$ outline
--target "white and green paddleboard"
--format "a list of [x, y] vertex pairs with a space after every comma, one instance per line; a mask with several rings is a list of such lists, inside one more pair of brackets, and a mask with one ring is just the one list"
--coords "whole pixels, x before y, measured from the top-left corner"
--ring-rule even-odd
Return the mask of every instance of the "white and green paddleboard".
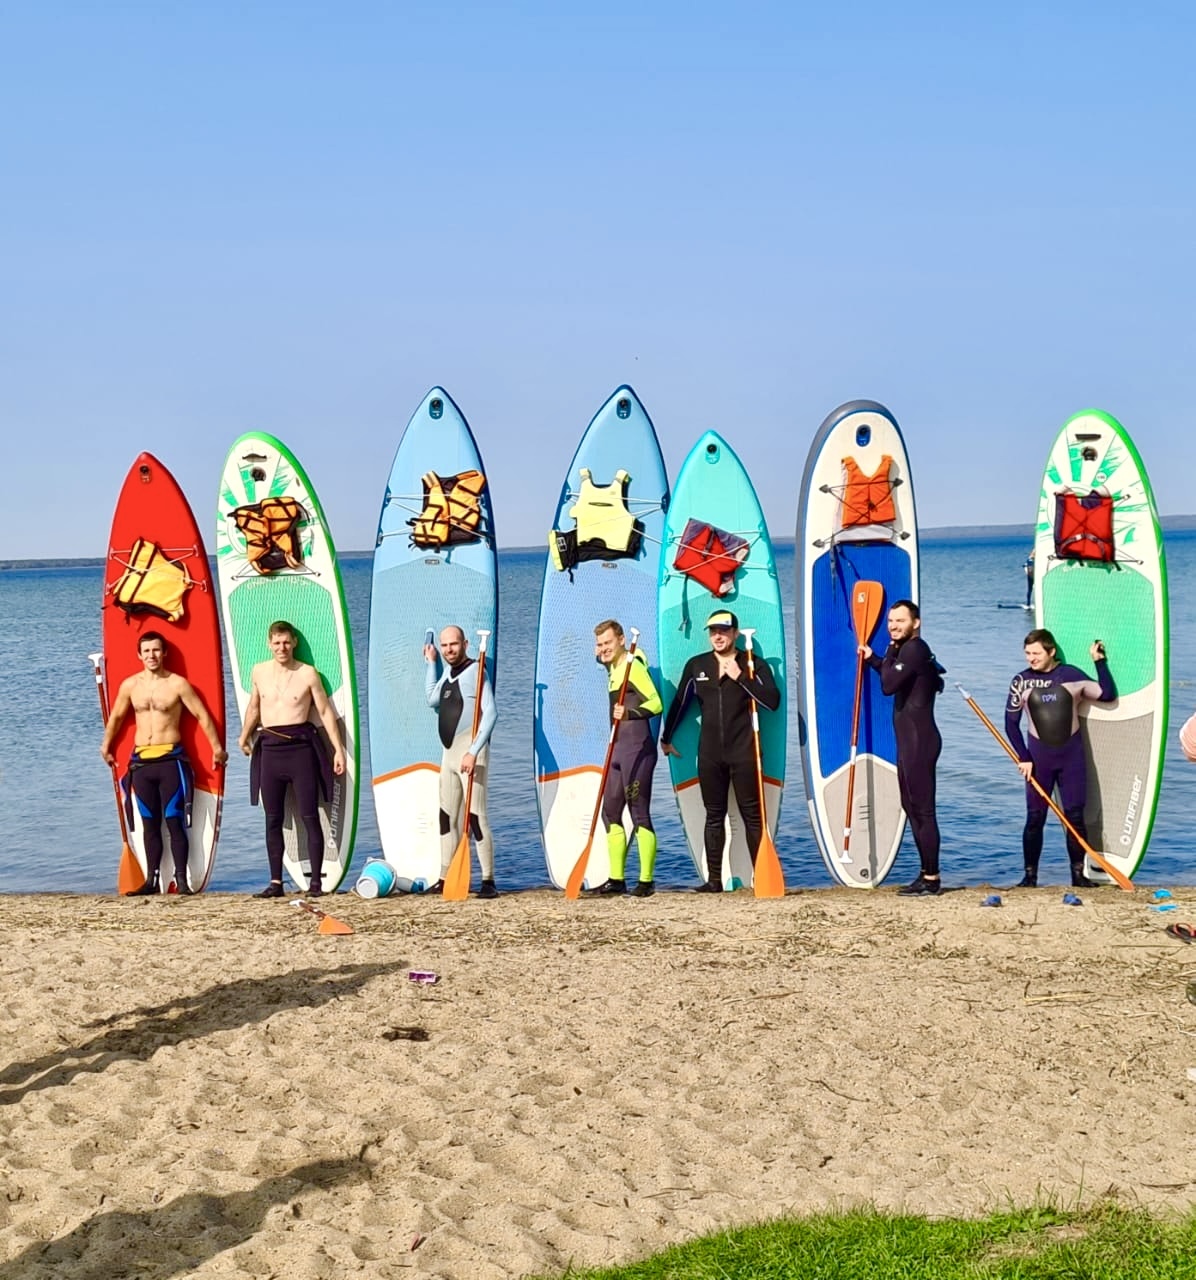
[[[333, 542], [316, 493], [297, 459], [281, 441], [265, 433], [248, 433], [234, 442], [225, 464], [218, 501], [216, 550], [225, 634], [237, 704], [243, 722], [252, 690], [251, 681], [254, 664], [271, 659], [266, 633], [273, 620], [290, 621], [299, 635], [296, 658], [317, 668], [336, 713], [345, 750], [345, 773], [334, 779], [333, 795], [320, 805], [325, 844], [322, 877], [326, 893], [340, 885], [351, 862], [357, 821], [359, 786], [358, 701], [347, 609]], [[260, 574], [249, 561], [246, 538], [233, 512], [270, 499], [291, 499], [301, 510], [295, 530], [300, 551], [296, 561]], [[302, 890], [309, 887], [310, 871], [305, 830], [290, 808], [290, 795], [284, 828], [286, 873]]]
[[[1162, 535], [1153, 495], [1143, 462], [1125, 429], [1110, 415], [1091, 409], [1070, 418], [1050, 450], [1040, 495], [1035, 546], [1035, 620], [1057, 638], [1060, 659], [1091, 672], [1090, 647], [1095, 638], [1103, 641], [1118, 697], [1110, 704], [1084, 702], [1081, 725], [1088, 761], [1088, 798], [1085, 813], [1089, 844], [1127, 876], [1133, 876], [1145, 852], [1154, 820], [1162, 776], [1166, 729], [1169, 650], [1167, 583]], [[1112, 495], [1114, 560], [1110, 561], [1061, 557], [1056, 544], [1056, 514], [1064, 494], [1087, 498], [1094, 493]], [[1104, 882], [1109, 878], [1089, 862], [1086, 874]]]

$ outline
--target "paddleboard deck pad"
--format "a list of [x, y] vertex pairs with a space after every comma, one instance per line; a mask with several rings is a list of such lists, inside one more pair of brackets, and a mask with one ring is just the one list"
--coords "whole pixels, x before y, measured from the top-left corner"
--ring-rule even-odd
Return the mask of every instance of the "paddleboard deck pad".
[[[740, 629], [754, 628], [753, 647], [756, 663], [768, 664], [782, 697], [778, 709], [759, 711], [762, 768], [768, 830], [776, 836], [786, 768], [787, 681], [782, 605], [774, 553], [759, 500], [740, 459], [718, 433], [709, 430], [696, 442], [681, 467], [666, 523], [665, 544], [660, 564], [659, 621], [664, 704], [667, 711], [677, 691], [677, 682], [688, 659], [710, 649], [705, 620], [717, 609], [726, 608], [736, 614]], [[671, 779], [690, 853], [699, 876], [706, 881], [709, 871], [704, 845], [706, 816], [696, 772], [700, 721], [690, 708], [672, 738], [679, 755], [668, 756]], [[734, 791], [730, 791], [721, 880], [727, 889], [737, 880], [746, 887], [752, 883], [753, 867]], [[702, 534], [702, 545], [708, 548], [698, 560], [683, 551], [700, 525], [713, 531], [729, 560], [710, 554], [716, 544]], [[679, 560], [699, 571], [716, 571], [704, 581], [676, 566]]]
[[[295, 657], [317, 668], [337, 717], [345, 755], [345, 773], [333, 779], [333, 796], [321, 800], [321, 821], [324, 832], [323, 888], [330, 893], [341, 883], [352, 858], [358, 807], [359, 738], [356, 684], [347, 610], [333, 542], [317, 496], [299, 462], [282, 442], [264, 433], [247, 433], [234, 443], [226, 460], [218, 499], [216, 549], [223, 616], [238, 707], [243, 722], [251, 693], [254, 664], [272, 659], [267, 632], [274, 620], [288, 621], [299, 633]], [[288, 788], [284, 829], [286, 873], [303, 890], [311, 884], [306, 834], [292, 809], [292, 795]], [[311, 720], [319, 723], [313, 707]]]
[[[824, 420], [811, 445], [803, 475], [798, 510], [796, 561], [797, 639], [799, 654], [799, 736], [811, 824], [826, 866], [836, 881], [848, 887], [871, 888], [885, 880], [897, 856], [906, 824], [898, 784], [892, 699], [882, 693], [879, 674], [865, 664], [862, 683], [852, 814], [847, 814], [853, 710], [858, 666], [858, 648], [852, 609], [853, 589], [859, 581], [879, 582], [885, 600], [868, 644], [881, 655], [888, 647], [886, 620], [889, 606], [898, 599], [918, 600], [918, 544], [915, 501], [908, 457], [896, 418], [881, 404], [861, 399], [840, 406]], [[851, 837], [844, 853], [845, 826]]]
[[[138, 655], [139, 638], [146, 632], [159, 632], [167, 642], [166, 668], [188, 680], [211, 714], [221, 741], [225, 736], [224, 675], [216, 592], [205, 548], [191, 508], [170, 471], [150, 453], [141, 453], [134, 462], [123, 483], [115, 509], [107, 553], [101, 621], [107, 706], [111, 707], [123, 680], [144, 670]], [[222, 811], [225, 769], [213, 767], [213, 749], [195, 717], [184, 709], [181, 722], [182, 743], [195, 780], [188, 843], [187, 881], [193, 893], [207, 887], [214, 865]], [[120, 770], [125, 769], [135, 742], [135, 719], [129, 714], [112, 744]], [[178, 886], [166, 821], [162, 823], [163, 855], [158, 879], [161, 893]], [[130, 846], [145, 873], [144, 820], [134, 798]]]
[[[1162, 778], [1166, 732], [1169, 659], [1168, 595], [1163, 541], [1154, 498], [1142, 459], [1125, 429], [1112, 416], [1092, 409], [1069, 418], [1051, 446], [1040, 493], [1035, 548], [1037, 571], [1035, 594], [1036, 624], [1055, 635], [1059, 658], [1091, 673], [1090, 645], [1099, 638], [1104, 644], [1118, 696], [1112, 704], [1083, 701], [1081, 723], [1088, 762], [1088, 791], [1085, 819], [1089, 844], [1128, 877], [1134, 875], [1146, 850], [1154, 820]], [[1108, 876], [1089, 862], [1087, 875], [1106, 883]]]
[[[403, 431], [388, 478], [374, 552], [370, 613], [368, 675], [370, 753], [375, 805], [384, 858], [404, 878], [435, 883], [442, 867], [439, 786], [442, 751], [436, 712], [427, 706], [424, 644], [429, 632], [437, 642], [442, 628], [457, 624], [465, 633], [471, 657], [478, 657], [479, 629], [488, 631], [486, 663], [491, 682], [497, 667], [497, 558], [491, 497], [482, 460], [465, 418], [446, 391], [437, 386], [426, 395]], [[454, 847], [461, 833], [450, 828]], [[423, 513], [441, 511], [439, 520]]]
[[[639, 649], [659, 690], [660, 670], [657, 660], [657, 569], [670, 491], [656, 432], [647, 413], [630, 386], [618, 387], [587, 427], [567, 471], [555, 510], [550, 541], [567, 568], [560, 568], [550, 553], [542, 586], [536, 654], [534, 713], [534, 762], [539, 816], [549, 875], [555, 886], [564, 887], [585, 847], [595, 809], [611, 725], [606, 673], [596, 662], [594, 626], [610, 618], [621, 622], [629, 641], [631, 627], [639, 630]], [[592, 889], [610, 877], [607, 845], [600, 818], [591, 848], [585, 883]]]

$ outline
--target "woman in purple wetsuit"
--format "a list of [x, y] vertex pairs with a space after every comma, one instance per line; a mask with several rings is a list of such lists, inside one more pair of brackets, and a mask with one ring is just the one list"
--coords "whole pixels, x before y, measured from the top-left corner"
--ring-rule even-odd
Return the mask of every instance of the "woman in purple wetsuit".
[[[1079, 726], [1079, 709], [1083, 700], [1110, 702], [1117, 697], [1102, 642], [1096, 639], [1089, 650], [1098, 675], [1095, 682], [1075, 666], [1059, 663], [1055, 638], [1048, 630], [1034, 629], [1025, 636], [1024, 650], [1028, 666], [1011, 681], [1005, 715], [1005, 733], [1019, 757], [1019, 768], [1026, 783], [1027, 818], [1023, 833], [1024, 877], [1015, 887], [1036, 887], [1048, 803], [1030, 781], [1032, 777], [1048, 796], [1058, 787], [1061, 808], [1081, 839], [1088, 839], [1084, 817], [1087, 788], [1085, 752]], [[1084, 850], [1070, 830], [1066, 835], [1072, 886], [1093, 887], [1097, 884], [1084, 874]], [[1023, 710], [1028, 713], [1029, 741], [1023, 737], [1021, 723]]]

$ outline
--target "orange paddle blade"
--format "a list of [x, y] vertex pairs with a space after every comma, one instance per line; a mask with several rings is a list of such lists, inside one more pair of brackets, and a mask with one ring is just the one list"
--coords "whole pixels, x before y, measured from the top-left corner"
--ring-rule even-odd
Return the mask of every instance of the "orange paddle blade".
[[320, 923], [318, 927], [318, 933], [326, 935], [350, 935], [354, 933], [353, 928], [346, 923], [328, 915], [321, 913]]
[[[565, 887], [565, 895], [568, 900], [575, 900], [579, 898], [586, 874], [593, 841], [593, 834], [571, 872]], [[601, 795], [598, 802], [601, 803]]]
[[463, 833], [444, 879], [443, 898], [450, 901], [463, 901], [468, 897], [471, 874], [471, 868], [468, 823]]
[[858, 645], [868, 644], [880, 618], [884, 605], [884, 589], [880, 583], [873, 581], [860, 581], [854, 586], [852, 601], [852, 618], [855, 635]]
[[147, 880], [129, 844], [125, 843], [123, 847], [118, 872], [117, 890], [120, 895], [131, 894], [142, 888]]
[[766, 824], [757, 855], [754, 876], [754, 894], [756, 898], [782, 898], [785, 893], [785, 883], [778, 854]]

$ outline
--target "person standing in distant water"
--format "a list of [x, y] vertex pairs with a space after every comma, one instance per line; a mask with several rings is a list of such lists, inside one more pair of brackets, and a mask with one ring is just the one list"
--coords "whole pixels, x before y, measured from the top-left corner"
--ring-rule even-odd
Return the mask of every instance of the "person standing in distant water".
[[192, 895], [187, 872], [189, 845], [186, 829], [190, 822], [193, 775], [182, 744], [181, 723], [183, 709], [193, 715], [212, 746], [214, 768], [222, 767], [228, 759], [213, 719], [196, 690], [185, 678], [166, 668], [168, 645], [163, 635], [149, 630], [140, 636], [137, 650], [144, 669], [121, 682], [100, 746], [101, 757], [110, 765], [116, 764], [111, 745], [131, 709], [135, 716], [135, 742], [124, 783], [126, 816], [132, 825], [132, 802], [136, 801], [142, 821], [143, 844], [146, 861], [145, 885], [126, 896], [152, 895], [159, 891], [160, 866], [164, 850], [160, 825], [165, 821], [170, 839], [177, 892]]
[[753, 865], [763, 836], [764, 818], [760, 807], [752, 722], [753, 704], [773, 712], [780, 706], [781, 696], [768, 662], [756, 660], [754, 678], [749, 678], [745, 651], [736, 645], [739, 634], [737, 615], [721, 608], [706, 619], [710, 650], [689, 659], [681, 674], [661, 734], [661, 750], [667, 755], [681, 755], [671, 742], [692, 700], [698, 703], [700, 722], [697, 758], [699, 788], [706, 815], [704, 838], [708, 880], [697, 888], [696, 892], [722, 892], [722, 872], [729, 794], [733, 787]]
[[[658, 754], [651, 719], [662, 712], [662, 700], [652, 680], [642, 650], [629, 660], [622, 625], [610, 618], [595, 626], [595, 659], [606, 668], [611, 720], [619, 722], [602, 802], [602, 819], [606, 832], [610, 870], [610, 878], [590, 892], [597, 896], [614, 896], [626, 893], [625, 870], [628, 840], [623, 824], [623, 809], [629, 810], [639, 854], [639, 880], [632, 893], [639, 898], [654, 894], [654, 870], [657, 842], [650, 811], [652, 780]], [[618, 702], [626, 672], [628, 689], [622, 706]]]
[[936, 811], [936, 770], [942, 744], [934, 713], [935, 698], [943, 691], [943, 669], [920, 634], [921, 618], [917, 604], [904, 598], [891, 605], [886, 621], [891, 643], [882, 659], [868, 645], [859, 648], [869, 665], [880, 674], [882, 693], [893, 697], [893, 722], [896, 740], [899, 791], [920, 858], [920, 872], [914, 881], [898, 890], [901, 895], [938, 895], [941, 891], [940, 864], [940, 836]]
[[[1080, 838], [1088, 840], [1084, 816], [1087, 786], [1086, 759], [1079, 721], [1079, 708], [1083, 700], [1110, 702], [1117, 696], [1102, 642], [1095, 639], [1089, 650], [1098, 675], [1095, 682], [1076, 667], [1059, 663], [1055, 638], [1048, 630], [1034, 629], [1025, 636], [1024, 650], [1028, 666], [1011, 680], [1005, 716], [1005, 733], [1019, 758], [1018, 768], [1026, 782], [1027, 817], [1023, 833], [1024, 877], [1015, 887], [1036, 887], [1048, 804], [1031, 783], [1032, 778], [1048, 796], [1058, 787], [1062, 810]], [[1084, 874], [1085, 853], [1075, 835], [1066, 831], [1072, 886], [1094, 887], [1098, 884]], [[1022, 735], [1021, 722], [1023, 710], [1029, 714], [1029, 743]]]
[[[446, 669], [438, 675], [437, 649], [429, 643], [425, 647], [427, 705], [438, 713], [439, 734], [443, 749], [439, 778], [439, 826], [441, 838], [441, 877], [427, 892], [440, 894], [459, 839], [454, 830], [467, 830], [474, 840], [482, 877], [478, 898], [491, 899], [499, 896], [495, 885], [493, 838], [487, 814], [488, 743], [498, 720], [492, 687], [476, 660], [467, 655], [468, 643], [462, 628], [454, 624], [441, 630], [439, 642]], [[469, 814], [463, 814], [465, 787], [462, 778], [472, 774], [473, 782]], [[472, 728], [480, 683], [481, 689], [481, 710], [476, 737]]]
[[1035, 577], [1035, 549], [1032, 547], [1023, 565], [1026, 578], [1026, 597], [1025, 608], [1029, 611], [1033, 606], [1033, 596]]
[[[285, 798], [289, 786], [293, 805], [306, 833], [310, 873], [309, 897], [322, 897], [323, 831], [319, 807], [321, 798], [331, 800], [334, 776], [345, 772], [345, 760], [336, 713], [326, 693], [318, 670], [295, 659], [296, 631], [288, 621], [275, 621], [268, 629], [268, 645], [274, 657], [254, 666], [251, 679], [252, 689], [239, 741], [242, 752], [252, 758], [250, 777], [251, 804], [261, 801], [266, 820], [266, 845], [271, 883], [255, 897], [276, 898], [284, 896], [283, 877]], [[316, 725], [308, 718], [314, 707], [334, 752], [330, 763]], [[250, 742], [260, 725], [256, 741]]]

